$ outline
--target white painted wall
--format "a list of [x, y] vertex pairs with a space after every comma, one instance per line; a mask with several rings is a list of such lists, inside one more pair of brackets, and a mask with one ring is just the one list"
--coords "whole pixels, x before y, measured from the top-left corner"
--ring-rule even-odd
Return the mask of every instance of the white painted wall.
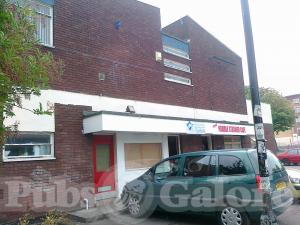
[[[234, 122], [247, 121], [250, 119], [247, 115], [199, 109], [162, 104], [151, 103], [147, 102], [122, 99], [113, 98], [101, 96], [91, 95], [55, 90], [43, 90], [40, 97], [32, 97], [30, 101], [26, 100], [23, 100], [23, 106], [30, 109], [37, 108], [40, 102], [43, 104], [44, 108], [47, 108], [47, 103], [55, 104], [54, 103], [88, 106], [91, 106], [93, 111], [103, 111], [101, 110], [120, 112], [125, 112], [127, 106], [132, 105], [135, 109], [136, 113], [141, 114], [165, 116], [194, 119], [203, 119], [219, 121], [227, 121]], [[54, 132], [54, 115], [38, 117], [29, 112], [19, 109], [15, 109], [16, 117], [5, 120], [5, 125], [10, 125], [17, 121], [20, 123], [19, 131], [39, 131], [41, 130]]]
[[[263, 122], [267, 124], [273, 124], [272, 119], [271, 107], [270, 104], [262, 103], [261, 102], [262, 114]], [[252, 109], [252, 105], [250, 100], [247, 100], [247, 107], [248, 117], [248, 121], [249, 123], [253, 123], [253, 116]]]
[[161, 134], [153, 134], [147, 133], [149, 134], [139, 133], [117, 132], [116, 135], [116, 140], [117, 162], [117, 182], [116, 186], [118, 187], [119, 194], [121, 194], [123, 188], [126, 183], [129, 182], [138, 177], [147, 171], [147, 169], [131, 170], [126, 170], [125, 165], [124, 143], [162, 143], [162, 146], [163, 158], [167, 158], [169, 156], [168, 149], [168, 139], [167, 135]]

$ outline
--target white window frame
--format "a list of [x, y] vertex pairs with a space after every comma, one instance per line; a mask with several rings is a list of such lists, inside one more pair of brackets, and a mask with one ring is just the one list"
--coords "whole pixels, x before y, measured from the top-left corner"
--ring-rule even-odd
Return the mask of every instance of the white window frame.
[[178, 70], [186, 72], [191, 73], [191, 69], [190, 66], [185, 64], [181, 63], [168, 59], [165, 58], [164, 61], [164, 66]]
[[300, 113], [300, 107], [296, 107], [295, 110], [296, 113]]
[[[3, 162], [15, 162], [26, 161], [30, 161], [49, 160], [53, 160], [57, 158], [55, 158], [54, 145], [54, 133], [42, 132], [19, 132], [22, 134], [46, 134], [50, 135], [50, 146], [51, 153], [50, 155], [40, 156], [20, 156], [6, 157], [5, 154], [5, 147], [6, 145], [3, 146], [3, 150], [2, 154], [3, 158]], [[11, 145], [23, 145], [21, 144], [8, 144]], [[25, 145], [27, 144], [22, 144]]]
[[300, 117], [296, 117], [296, 123], [300, 123]]
[[293, 101], [291, 102], [295, 103], [299, 103], [300, 102], [299, 98], [296, 98], [291, 100]]
[[[192, 80], [189, 78], [184, 77], [176, 75], [175, 75], [168, 73], [164, 73], [164, 80], [176, 83], [185, 85], [189, 86], [193, 86], [192, 84]], [[188, 82], [181, 81], [185, 79]]]
[[[49, 31], [50, 35], [49, 39], [50, 37], [50, 43], [44, 43], [39, 41], [41, 40], [38, 40], [41, 45], [48, 47], [54, 48], [53, 41], [53, 5], [49, 5], [41, 2], [39, 1], [33, 1], [36, 2], [38, 4], [43, 5], [41, 6], [49, 7], [50, 11], [50, 16], [48, 15], [43, 14], [35, 11], [35, 12], [37, 15], [41, 15], [46, 16], [50, 18], [50, 29]], [[36, 35], [37, 37], [38, 39], [38, 35]], [[35, 8], [32, 9], [35, 10]]]
[[189, 54], [185, 52], [180, 50], [167, 45], [163, 45], [163, 51], [170, 54], [186, 59], [189, 59], [190, 60]]

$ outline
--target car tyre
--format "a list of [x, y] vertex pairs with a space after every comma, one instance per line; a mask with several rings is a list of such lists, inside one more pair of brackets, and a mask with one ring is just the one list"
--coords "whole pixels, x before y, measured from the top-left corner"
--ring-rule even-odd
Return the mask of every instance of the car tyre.
[[288, 159], [284, 159], [282, 160], [283, 164], [287, 166], [288, 165], [290, 165], [290, 163]]
[[150, 216], [154, 211], [155, 209], [153, 202], [150, 200], [145, 200], [141, 195], [135, 194], [129, 194], [127, 209], [130, 215], [131, 216], [135, 218], [142, 218]]
[[217, 216], [219, 225], [250, 225], [250, 221], [248, 216], [246, 212], [242, 209], [240, 209], [228, 206], [229, 207], [225, 207], [218, 212]]

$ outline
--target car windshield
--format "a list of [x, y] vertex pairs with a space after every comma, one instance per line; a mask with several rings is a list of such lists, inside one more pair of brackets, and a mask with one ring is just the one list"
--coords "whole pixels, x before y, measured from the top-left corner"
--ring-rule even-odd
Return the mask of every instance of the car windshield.
[[[283, 171], [284, 169], [284, 168], [278, 159], [272, 152], [268, 151], [267, 154], [268, 158], [267, 159], [267, 164], [269, 173], [271, 174]], [[256, 150], [252, 150], [254, 151], [250, 151], [250, 156], [253, 163], [254, 168], [255, 166], [255, 171], [258, 175], [259, 172], [258, 161], [257, 153]]]

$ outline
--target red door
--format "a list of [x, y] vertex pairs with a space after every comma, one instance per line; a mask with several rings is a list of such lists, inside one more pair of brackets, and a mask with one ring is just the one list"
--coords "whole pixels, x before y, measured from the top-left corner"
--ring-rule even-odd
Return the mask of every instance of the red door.
[[107, 136], [109, 135], [105, 136], [94, 136], [93, 139], [93, 157], [94, 171], [94, 175], [95, 193], [101, 193], [113, 191], [115, 190], [115, 170], [114, 165], [115, 167], [114, 158], [114, 153], [113, 136]]

